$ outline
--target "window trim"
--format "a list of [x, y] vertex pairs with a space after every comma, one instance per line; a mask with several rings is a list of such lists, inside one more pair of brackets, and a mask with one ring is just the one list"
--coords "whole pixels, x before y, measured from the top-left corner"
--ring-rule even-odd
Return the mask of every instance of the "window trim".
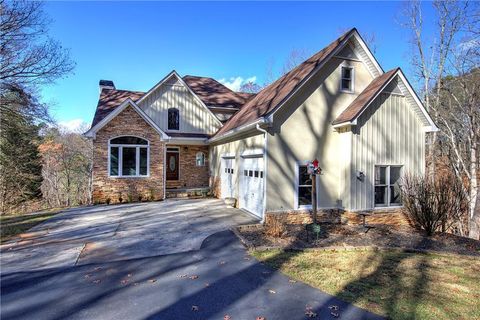
[[[402, 164], [374, 164], [373, 167], [373, 182], [372, 186], [373, 188], [372, 192], [373, 208], [376, 209], [389, 209], [404, 208], [403, 203], [401, 204], [393, 204], [393, 206], [390, 202], [390, 187], [393, 186], [390, 182], [390, 167], [399, 167], [401, 168], [400, 177], [402, 174], [403, 170], [405, 166]], [[377, 186], [382, 186], [387, 188], [387, 203], [385, 204], [376, 205], [375, 200], [375, 187]], [[385, 184], [378, 184], [380, 185], [375, 184], [375, 168], [378, 167], [387, 167]]]
[[[313, 208], [313, 206], [311, 205], [299, 205], [299, 195], [298, 190], [299, 192], [299, 187], [305, 187], [308, 185], [299, 185], [299, 171], [300, 173], [299, 167], [302, 166], [308, 166], [308, 165], [310, 161], [306, 160], [302, 161], [297, 161], [295, 164], [295, 179], [294, 200], [294, 206], [292, 206], [296, 209], [301, 209], [308, 210]], [[315, 179], [317, 179], [317, 186], [318, 184], [318, 176], [315, 176]], [[317, 194], [317, 204], [318, 202], [318, 192]]]
[[[354, 93], [355, 91], [355, 70], [354, 66], [343, 64], [340, 67], [340, 91], [346, 93]], [[344, 89], [343, 87], [343, 83], [342, 83], [344, 79], [348, 79], [343, 77], [343, 70], [344, 68], [349, 69], [351, 69], [351, 80], [350, 78], [351, 84], [351, 88], [349, 89]]]
[[[206, 156], [204, 152], [200, 151], [198, 151], [195, 156], [195, 165], [198, 167], [204, 167], [206, 164]], [[198, 163], [198, 156], [200, 153], [203, 157], [203, 162], [200, 166]]]
[[[180, 131], [180, 111], [179, 109], [175, 107], [172, 107], [167, 109], [167, 131]], [[171, 110], [176, 110], [178, 117], [178, 129], [171, 129], [169, 126], [169, 114]]]
[[[146, 178], [150, 177], [150, 142], [148, 139], [134, 135], [120, 135], [110, 138], [108, 141], [108, 151], [107, 166], [108, 178]], [[135, 167], [136, 175], [123, 175], [123, 148], [126, 147], [135, 148], [136, 150], [135, 158], [136, 162]], [[125, 136], [129, 136], [139, 138], [147, 141], [147, 145], [133, 144], [112, 144], [110, 140]], [[111, 147], [119, 147], [118, 160], [118, 175], [111, 175]], [[147, 175], [140, 175], [140, 148], [144, 148], [147, 149]]]

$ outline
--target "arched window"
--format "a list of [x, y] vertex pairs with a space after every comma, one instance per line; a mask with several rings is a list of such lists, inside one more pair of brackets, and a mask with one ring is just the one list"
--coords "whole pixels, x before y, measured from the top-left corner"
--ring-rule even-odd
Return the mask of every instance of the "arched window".
[[124, 136], [120, 137], [114, 138], [109, 141], [109, 160], [108, 164], [109, 176], [116, 177], [144, 177], [149, 176], [149, 143], [147, 140], [133, 136]]
[[196, 166], [204, 166], [205, 164], [205, 154], [202, 152], [197, 152], [196, 155]]
[[168, 130], [179, 130], [179, 110], [176, 108], [169, 108], [168, 111]]

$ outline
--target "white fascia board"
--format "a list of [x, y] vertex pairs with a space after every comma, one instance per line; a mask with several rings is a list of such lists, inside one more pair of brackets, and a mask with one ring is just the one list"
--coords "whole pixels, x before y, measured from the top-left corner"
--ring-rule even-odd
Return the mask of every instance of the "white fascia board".
[[209, 139], [204, 138], [184, 137], [171, 137], [169, 141], [168, 142], [167, 146], [170, 145], [207, 145], [207, 140]]
[[435, 132], [439, 131], [439, 129], [434, 122], [428, 113], [423, 104], [418, 97], [418, 96], [411, 86], [409, 82], [403, 73], [404, 72], [400, 69], [397, 73], [407, 89], [414, 99], [420, 109], [427, 120], [429, 124], [429, 126], [425, 126], [424, 128], [425, 132]]
[[135, 111], [152, 127], [160, 134], [162, 140], [167, 140], [171, 138], [153, 122], [154, 121], [140, 108], [138, 106], [131, 98], [127, 98], [121, 105], [111, 112], [104, 118], [84, 134], [87, 137], [95, 139], [97, 132], [107, 124], [114, 118], [129, 106], [132, 106]]
[[[136, 102], [139, 104], [149, 96], [158, 88], [166, 82], [172, 75], [176, 74], [176, 70], [172, 70], [169, 74], [162, 79], [146, 93]], [[178, 78], [178, 73], [177, 76]]]
[[223, 124], [203, 102], [191, 89], [184, 81], [175, 70], [173, 70], [165, 77], [152, 88], [143, 96], [137, 101], [137, 104], [139, 104], [149, 96], [167, 81], [170, 77], [175, 76], [184, 87], [193, 95], [194, 99], [204, 107], [207, 111], [221, 127]]
[[380, 65], [372, 53], [363, 39], [356, 29], [353, 34], [358, 42], [359, 42], [362, 48], [367, 54], [368, 57], [372, 62], [381, 75], [382, 73], [383, 75], [384, 71], [383, 69]]
[[334, 130], [335, 129], [338, 129], [343, 127], [354, 126], [357, 124], [357, 119], [356, 119], [352, 121], [349, 121], [333, 125]]
[[206, 142], [211, 143], [221, 140], [229, 138], [241, 133], [249, 130], [256, 127], [257, 124], [264, 124], [269, 122], [266, 119], [262, 117], [251, 123], [232, 129], [223, 134], [219, 136], [215, 136], [211, 138]]

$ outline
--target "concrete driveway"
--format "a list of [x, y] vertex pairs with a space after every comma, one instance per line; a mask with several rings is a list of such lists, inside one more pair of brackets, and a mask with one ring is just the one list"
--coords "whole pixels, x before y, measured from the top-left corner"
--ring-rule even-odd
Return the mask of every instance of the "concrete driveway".
[[161, 202], [89, 207], [72, 209], [62, 213], [33, 229], [21, 240], [2, 245], [1, 250], [1, 273], [37, 270], [47, 268], [69, 267], [79, 265], [155, 256], [188, 251], [199, 249], [203, 240], [212, 234], [229, 228], [236, 225], [259, 222], [241, 210], [226, 207], [222, 200], [214, 199], [188, 199], [186, 200], [168, 200]]

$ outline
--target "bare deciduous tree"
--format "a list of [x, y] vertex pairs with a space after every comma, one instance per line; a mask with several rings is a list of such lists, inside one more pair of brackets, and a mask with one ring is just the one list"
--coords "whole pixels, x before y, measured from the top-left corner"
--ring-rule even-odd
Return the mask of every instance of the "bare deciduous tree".
[[447, 166], [451, 168], [455, 174], [455, 178], [462, 183], [465, 196], [469, 198], [468, 219], [462, 219], [458, 221], [468, 220], [468, 236], [479, 239], [480, 233], [480, 214], [476, 208], [478, 193], [478, 156], [477, 152], [479, 141], [479, 101], [480, 88], [478, 43], [479, 35], [478, 3], [451, 1], [436, 1], [432, 3], [437, 16], [434, 27], [435, 32], [433, 38], [427, 39], [423, 32], [425, 28], [422, 13], [422, 7], [427, 4], [414, 1], [408, 3], [404, 12], [406, 19], [405, 26], [411, 30], [413, 47], [412, 64], [421, 88], [425, 106], [430, 112], [441, 131], [430, 136], [427, 152], [428, 170], [430, 177], [437, 173], [436, 166], [438, 159], [448, 159]]
[[69, 58], [68, 50], [64, 49], [58, 42], [48, 37], [48, 21], [42, 10], [43, 3], [32, 1], [10, 1], [0, 0], [0, 7], [0, 80], [4, 83], [14, 83], [18, 85], [23, 85], [49, 83], [71, 71], [74, 65]]

